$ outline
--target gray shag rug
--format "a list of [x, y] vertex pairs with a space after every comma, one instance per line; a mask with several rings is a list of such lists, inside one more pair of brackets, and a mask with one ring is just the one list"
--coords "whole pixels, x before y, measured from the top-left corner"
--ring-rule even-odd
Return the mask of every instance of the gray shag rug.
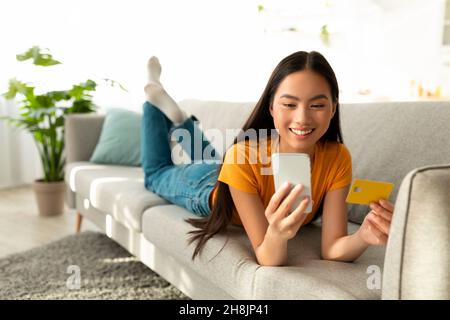
[[185, 295], [158, 275], [119, 245], [101, 233], [87, 231], [76, 235], [72, 235], [52, 243], [20, 253], [10, 255], [0, 259], [0, 299], [123, 299], [127, 300], [142, 299], [188, 299]]

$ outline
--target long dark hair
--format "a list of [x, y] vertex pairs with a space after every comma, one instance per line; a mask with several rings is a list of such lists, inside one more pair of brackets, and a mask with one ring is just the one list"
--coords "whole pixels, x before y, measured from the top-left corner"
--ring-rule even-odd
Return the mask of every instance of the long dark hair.
[[[319, 53], [314, 51], [310, 52], [299, 51], [292, 54], [283, 59], [276, 67], [272, 73], [264, 90], [259, 100], [243, 127], [241, 132], [245, 132], [250, 129], [255, 129], [257, 136], [259, 140], [259, 129], [266, 129], [270, 137], [271, 129], [275, 129], [273, 120], [270, 112], [270, 108], [273, 102], [274, 96], [281, 82], [289, 75], [295, 72], [305, 70], [310, 70], [323, 76], [327, 81], [330, 87], [333, 103], [336, 103], [336, 111], [330, 122], [329, 128], [320, 140], [327, 140], [343, 143], [339, 115], [339, 90], [337, 80], [334, 72], [327, 60]], [[231, 220], [234, 208], [234, 204], [231, 195], [228, 184], [218, 181], [215, 186], [216, 190], [215, 199], [212, 205], [212, 211], [210, 215], [204, 218], [196, 219], [187, 219], [187, 222], [198, 229], [189, 232], [190, 236], [189, 243], [197, 242], [192, 258], [193, 259], [199, 254], [208, 240], [216, 234], [226, 229]], [[243, 135], [238, 135], [234, 141], [235, 144], [243, 140]], [[221, 165], [218, 169], [220, 173]]]

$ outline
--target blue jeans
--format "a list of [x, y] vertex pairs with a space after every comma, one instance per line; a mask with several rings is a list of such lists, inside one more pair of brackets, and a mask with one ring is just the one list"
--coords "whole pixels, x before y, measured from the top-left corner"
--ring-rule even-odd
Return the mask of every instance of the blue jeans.
[[[209, 203], [209, 198], [218, 176], [218, 163], [205, 162], [204, 160], [217, 160], [217, 153], [198, 127], [196, 123], [196, 118], [192, 116], [178, 126], [174, 126], [173, 122], [169, 119], [157, 107], [146, 101], [143, 106], [143, 111], [141, 131], [141, 155], [142, 165], [145, 175], [145, 187], [165, 199], [175, 204], [179, 205], [200, 216], [206, 216], [210, 214], [211, 210]], [[176, 131], [190, 134], [191, 139], [177, 139], [183, 149], [190, 157], [193, 162], [189, 164], [175, 165], [172, 160], [170, 145], [170, 137], [176, 128], [187, 131]], [[201, 139], [201, 144], [199, 140], [196, 149], [194, 137]], [[203, 157], [206, 148], [210, 157]]]

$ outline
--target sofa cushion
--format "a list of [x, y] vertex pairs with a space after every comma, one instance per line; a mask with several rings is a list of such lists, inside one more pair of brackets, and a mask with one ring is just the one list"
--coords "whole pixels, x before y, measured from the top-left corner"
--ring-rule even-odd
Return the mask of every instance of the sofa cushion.
[[118, 109], [110, 109], [105, 118], [99, 140], [93, 153], [90, 160], [95, 163], [131, 166], [139, 166], [141, 162], [140, 137], [141, 119], [141, 115], [133, 111]]
[[[180, 107], [184, 109], [189, 115], [195, 115], [200, 122], [201, 127], [205, 135], [219, 154], [223, 155], [226, 150], [233, 142], [235, 135], [231, 135], [232, 131], [231, 130], [236, 130], [241, 129], [255, 105], [255, 103], [249, 102], [231, 102], [209, 101], [196, 100], [192, 99], [188, 99], [180, 102]], [[227, 129], [230, 130], [227, 136]]]
[[119, 222], [128, 227], [140, 231], [142, 226], [142, 213], [148, 208], [156, 205], [167, 204], [168, 202], [151, 192], [145, 189], [143, 179], [143, 173], [141, 168], [118, 166], [93, 164], [89, 162], [75, 162], [69, 164], [66, 169], [66, 182], [70, 189], [89, 201], [83, 204], [88, 205], [106, 213], [112, 214]]
[[[184, 219], [195, 217], [183, 208], [173, 205], [152, 207], [144, 212], [143, 219], [143, 233], [145, 238], [157, 246], [171, 253], [179, 262], [188, 266], [235, 298], [240, 299], [379, 299], [381, 295], [381, 288], [369, 289], [367, 283], [369, 279], [368, 266], [382, 269], [385, 247], [370, 247], [355, 263], [345, 263], [320, 260], [320, 226], [313, 224], [301, 229], [299, 235], [289, 243], [289, 265], [282, 267], [263, 267], [257, 264], [249, 241], [243, 229], [236, 226], [229, 227], [228, 234], [228, 241], [225, 235], [219, 235], [209, 240], [201, 256], [192, 262], [191, 257], [194, 246], [187, 244], [187, 232], [193, 229]], [[357, 226], [349, 223], [350, 230], [354, 230]], [[226, 250], [221, 250], [225, 243]], [[167, 232], [174, 229], [177, 232]], [[381, 276], [378, 283], [381, 285]]]
[[[391, 202], [395, 202], [400, 185], [404, 177], [412, 170], [419, 167], [450, 162], [450, 127], [447, 122], [450, 117], [450, 102], [390, 102], [388, 103], [343, 104], [341, 108], [341, 122], [344, 142], [351, 152], [353, 165], [353, 179], [357, 178], [392, 182], [395, 186], [390, 198]], [[363, 205], [349, 205], [349, 220], [360, 224], [370, 209]]]

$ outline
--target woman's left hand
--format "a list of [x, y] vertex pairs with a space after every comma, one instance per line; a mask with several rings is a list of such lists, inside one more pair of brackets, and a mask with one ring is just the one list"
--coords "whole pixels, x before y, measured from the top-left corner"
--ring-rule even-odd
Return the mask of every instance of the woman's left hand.
[[385, 245], [388, 239], [392, 217], [394, 209], [394, 205], [386, 199], [381, 199], [376, 203], [371, 203], [370, 206], [371, 210], [366, 216], [358, 232], [360, 236], [367, 244], [372, 245]]

